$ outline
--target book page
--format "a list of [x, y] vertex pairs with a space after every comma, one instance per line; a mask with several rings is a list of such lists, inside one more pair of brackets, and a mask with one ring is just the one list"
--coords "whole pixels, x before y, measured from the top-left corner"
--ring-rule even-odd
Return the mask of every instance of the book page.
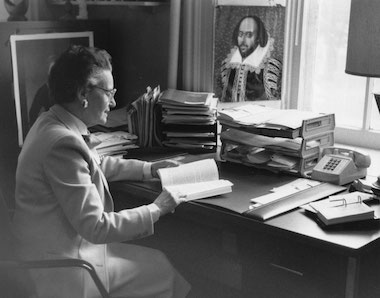
[[216, 163], [214, 159], [205, 159], [181, 165], [177, 167], [163, 168], [158, 170], [158, 174], [161, 180], [162, 186], [164, 188], [168, 186], [185, 184], [201, 182], [208, 181], [214, 181], [219, 179], [219, 175], [218, 170]]
[[232, 191], [232, 183], [227, 180], [217, 180], [213, 181], [209, 181], [196, 183], [185, 184], [179, 185], [174, 185], [166, 187], [165, 188], [167, 191], [173, 194], [179, 194], [186, 195], [186, 200], [189, 201], [227, 193]]

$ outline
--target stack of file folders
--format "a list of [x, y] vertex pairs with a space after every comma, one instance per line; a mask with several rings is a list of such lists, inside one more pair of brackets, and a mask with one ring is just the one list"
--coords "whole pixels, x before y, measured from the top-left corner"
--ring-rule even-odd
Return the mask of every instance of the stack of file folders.
[[217, 107], [218, 99], [214, 97], [214, 93], [202, 92], [194, 92], [172, 89], [168, 89], [161, 94], [158, 103], [161, 108], [161, 138], [163, 146], [178, 148], [193, 151], [216, 151], [217, 145]]
[[136, 135], [138, 138], [137, 144], [138, 142], [139, 147], [149, 147], [160, 146], [161, 142], [159, 133], [160, 113], [157, 109], [157, 103], [160, 93], [160, 87], [158, 86], [153, 89], [148, 86], [146, 92], [134, 101], [131, 104], [127, 109], [127, 113], [128, 129], [129, 133]]
[[320, 158], [321, 148], [334, 145], [334, 135], [335, 121], [334, 114], [324, 114], [295, 110], [284, 110], [271, 108], [253, 104], [246, 104], [238, 107], [224, 109], [219, 111], [218, 119], [222, 127], [220, 138], [222, 144], [221, 151], [221, 158], [228, 161], [240, 163], [250, 166], [270, 170], [274, 172], [279, 172], [283, 171], [303, 177], [308, 177]]

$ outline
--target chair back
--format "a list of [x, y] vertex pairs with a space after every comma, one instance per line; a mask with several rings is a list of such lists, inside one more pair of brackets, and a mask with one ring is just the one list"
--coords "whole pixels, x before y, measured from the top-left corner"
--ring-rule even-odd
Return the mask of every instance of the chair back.
[[10, 212], [3, 195], [2, 189], [0, 187], [0, 297], [6, 298], [21, 297], [29, 298], [33, 297], [37, 297], [34, 288], [34, 284], [27, 270], [21, 269], [10, 269], [6, 266], [2, 266], [3, 262], [11, 260], [16, 260], [17, 258], [15, 253], [16, 243], [12, 228]]

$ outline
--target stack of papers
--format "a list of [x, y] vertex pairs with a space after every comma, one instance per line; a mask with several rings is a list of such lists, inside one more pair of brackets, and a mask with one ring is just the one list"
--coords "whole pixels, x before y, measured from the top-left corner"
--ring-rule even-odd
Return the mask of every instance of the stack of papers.
[[162, 108], [162, 127], [163, 139], [162, 144], [169, 147], [174, 147], [186, 149], [212, 149], [216, 147], [216, 121], [217, 105], [218, 99], [214, 97], [214, 93], [202, 92], [194, 92], [172, 89], [168, 89], [163, 92], [159, 98], [159, 102]]
[[316, 117], [321, 116], [321, 114], [307, 111], [303, 111], [292, 109], [283, 110], [252, 104], [248, 104], [242, 106], [220, 110], [219, 113], [218, 119], [225, 122], [232, 122], [239, 125], [248, 126], [253, 126], [278, 129], [287, 129], [285, 128], [295, 129], [301, 127], [303, 120], [305, 120]]
[[137, 140], [137, 136], [124, 131], [115, 131], [113, 132], [97, 132], [93, 133], [101, 143], [95, 147], [97, 152], [101, 156], [122, 156], [126, 154], [129, 149], [137, 148], [136, 142]]
[[[300, 152], [302, 148], [303, 140], [301, 137], [295, 138], [294, 139], [279, 137], [270, 137], [262, 135], [250, 133], [239, 129], [232, 128], [224, 130], [221, 134], [221, 140], [228, 141], [233, 143], [240, 144], [256, 148], [263, 148], [270, 153], [271, 152], [283, 153], [288, 155], [295, 156], [300, 156]], [[318, 139], [314, 139], [316, 140], [311, 140], [305, 143], [306, 150], [316, 147], [320, 145]]]
[[216, 121], [217, 98], [213, 97], [213, 93], [201, 92], [194, 92], [171, 89], [168, 89], [162, 93], [159, 100], [163, 109], [162, 118], [162, 122], [166, 124], [182, 124], [205, 125], [213, 125]]
[[291, 138], [298, 137], [300, 133], [300, 128], [302, 127], [303, 121], [323, 116], [324, 114], [307, 111], [302, 111], [294, 109], [278, 109], [252, 104], [246, 104], [241, 106], [222, 109], [218, 111], [218, 119], [222, 125], [226, 125], [226, 126], [246, 129], [252, 132], [270, 136], [275, 136]]

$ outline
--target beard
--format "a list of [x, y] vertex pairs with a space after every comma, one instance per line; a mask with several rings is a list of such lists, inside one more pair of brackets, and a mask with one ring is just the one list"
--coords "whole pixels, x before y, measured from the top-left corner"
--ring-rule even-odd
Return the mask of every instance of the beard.
[[[241, 46], [243, 45], [239, 45], [239, 51], [243, 59], [244, 59], [254, 52], [255, 48], [256, 50], [257, 45], [256, 45], [252, 47], [247, 49], [248, 50], [242, 51]], [[245, 44], [244, 46], [246, 46]]]

